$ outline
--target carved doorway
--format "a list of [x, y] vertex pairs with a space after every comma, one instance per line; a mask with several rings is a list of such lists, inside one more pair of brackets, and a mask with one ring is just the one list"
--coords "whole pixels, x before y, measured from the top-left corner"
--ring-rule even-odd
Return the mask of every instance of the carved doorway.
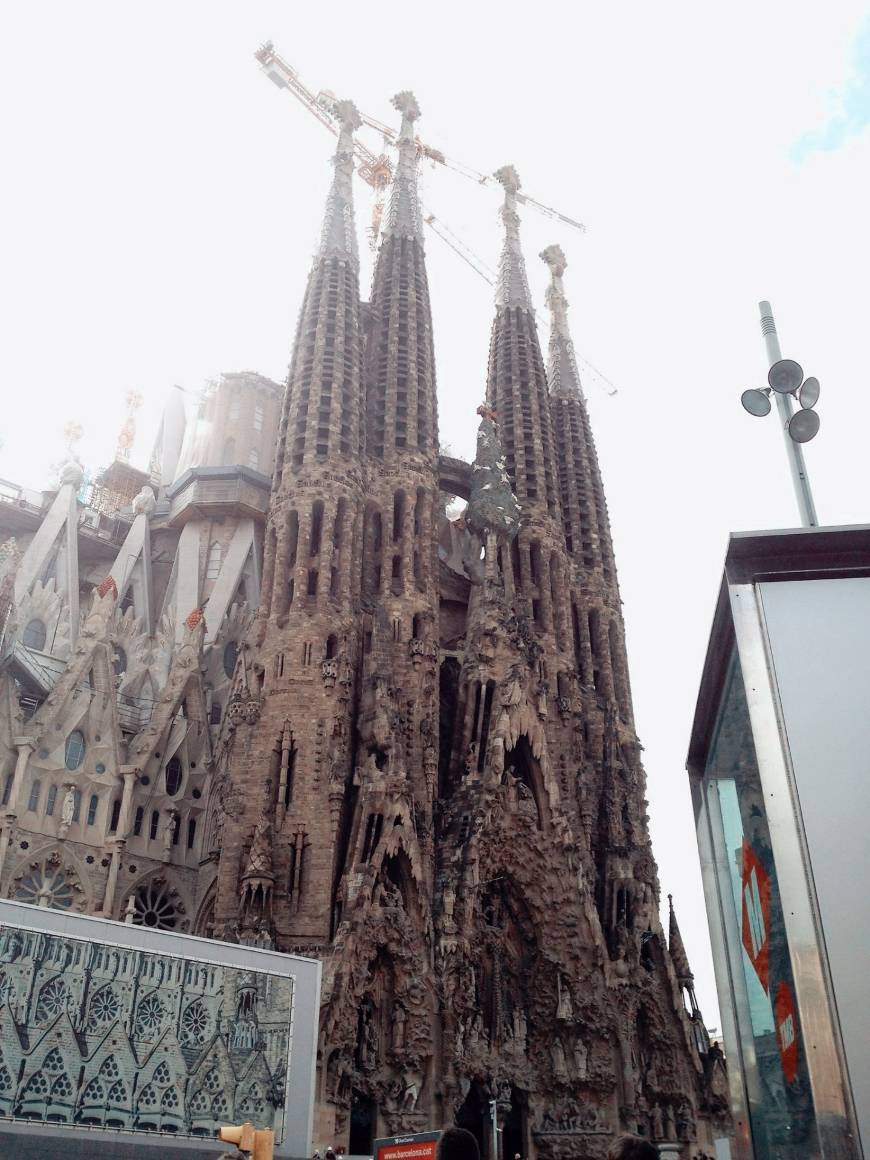
[[470, 1088], [466, 1097], [455, 1117], [456, 1126], [466, 1129], [474, 1135], [478, 1143], [482, 1156], [490, 1156], [489, 1143], [490, 1129], [487, 1117], [488, 1111], [488, 1098], [478, 1083], [473, 1083]]
[[504, 1121], [501, 1134], [501, 1153], [502, 1160], [513, 1160], [514, 1156], [518, 1154], [522, 1157], [528, 1156], [527, 1131], [526, 1094], [511, 1087], [511, 1108]]
[[371, 1155], [373, 1151], [373, 1142], [375, 1138], [376, 1107], [372, 1099], [359, 1091], [353, 1090], [351, 1095], [350, 1118], [350, 1129], [348, 1150], [350, 1155]]

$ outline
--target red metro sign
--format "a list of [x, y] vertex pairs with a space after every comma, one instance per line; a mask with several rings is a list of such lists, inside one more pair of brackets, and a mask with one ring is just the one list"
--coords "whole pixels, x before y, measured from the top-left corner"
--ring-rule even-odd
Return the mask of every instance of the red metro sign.
[[777, 989], [774, 1001], [774, 1009], [777, 1044], [779, 1051], [784, 1078], [789, 1083], [793, 1083], [797, 1075], [798, 1056], [797, 1027], [794, 999], [791, 989], [786, 982], [781, 982]]
[[765, 992], [769, 991], [770, 880], [769, 876], [751, 845], [744, 839], [742, 850], [742, 942]]

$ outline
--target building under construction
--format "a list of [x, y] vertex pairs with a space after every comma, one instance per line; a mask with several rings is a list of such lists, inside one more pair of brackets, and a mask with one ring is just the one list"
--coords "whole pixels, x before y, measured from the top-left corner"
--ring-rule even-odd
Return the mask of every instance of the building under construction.
[[[361, 302], [352, 188], [356, 109], [335, 101], [339, 137], [320, 241], [301, 307], [288, 378], [283, 388], [253, 373], [228, 374], [204, 391], [195, 417], [186, 415], [179, 391], [167, 410], [148, 484], [108, 520], [80, 502], [81, 469], [69, 463], [54, 495], [0, 492], [2, 656], [0, 892], [23, 901], [315, 956], [324, 962], [314, 1139], [368, 1155], [374, 1137], [460, 1123], [500, 1156], [603, 1157], [616, 1131], [640, 1132], [690, 1159], [729, 1132], [725, 1068], [705, 1032], [673, 911], [668, 939], [659, 922], [659, 889], [647, 826], [644, 776], [634, 724], [616, 570], [601, 477], [567, 320], [562, 250], [552, 246], [541, 255], [551, 272], [549, 358], [543, 356], [521, 249], [517, 172], [502, 168], [504, 241], [496, 288], [485, 401], [467, 421], [479, 425], [474, 463], [440, 457], [433, 335], [417, 180], [416, 101], [407, 91], [396, 97], [398, 159], [384, 208], [370, 302]], [[0, 1091], [0, 1114], [13, 1114], [44, 1062], [33, 1044], [20, 1043]], [[215, 1029], [202, 1024], [188, 1050], [179, 1117], [211, 1098], [197, 1080]], [[262, 1057], [257, 1107], [240, 1066], [227, 1119], [270, 1120]], [[82, 1095], [73, 1090], [45, 1112], [76, 1123]], [[135, 1092], [116, 1086], [119, 1120], [138, 1116]], [[468, 502], [460, 518], [447, 518], [445, 500], [457, 494]], [[106, 997], [81, 1019], [112, 1020]], [[135, 1012], [123, 1029], [138, 1059]], [[0, 1003], [24, 1001], [3, 982]]]

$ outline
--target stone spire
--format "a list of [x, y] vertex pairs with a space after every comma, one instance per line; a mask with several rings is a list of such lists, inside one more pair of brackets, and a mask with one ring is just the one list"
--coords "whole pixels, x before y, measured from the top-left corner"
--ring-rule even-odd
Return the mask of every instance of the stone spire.
[[500, 212], [505, 229], [505, 237], [499, 267], [496, 289], [496, 307], [518, 307], [532, 313], [531, 299], [519, 234], [520, 219], [517, 210], [517, 193], [522, 185], [516, 170], [511, 164], [496, 170], [494, 175], [505, 189], [505, 200]]
[[515, 494], [526, 516], [557, 517], [559, 502], [548, 387], [520, 243], [516, 207], [519, 179], [513, 166], [504, 166], [494, 174], [505, 188], [505, 202], [501, 212], [506, 231], [496, 287], [496, 312], [491, 335], [486, 401], [495, 410], [507, 468]]
[[564, 293], [562, 278], [567, 265], [564, 253], [559, 245], [550, 245], [539, 255], [549, 267], [552, 281], [546, 292], [546, 302], [551, 314], [551, 330], [548, 355], [548, 377], [551, 395], [555, 396], [584, 398], [567, 319], [567, 300]]
[[352, 190], [353, 158], [353, 132], [363, 123], [353, 102], [345, 100], [336, 103], [335, 113], [340, 125], [339, 139], [333, 161], [335, 172], [333, 182], [328, 196], [317, 259], [335, 257], [348, 260], [358, 266], [358, 247], [354, 220]]
[[552, 280], [547, 292], [547, 303], [551, 313], [551, 332], [549, 345], [548, 378], [553, 427], [555, 436], [561, 508], [567, 552], [587, 576], [596, 571], [604, 583], [604, 597], [609, 596], [614, 607], [618, 607], [615, 567], [608, 514], [598, 459], [567, 320], [567, 304], [562, 281], [567, 262], [561, 247], [554, 245], [546, 248], [540, 255], [549, 268]]
[[668, 942], [669, 952], [676, 971], [679, 984], [690, 987], [693, 985], [694, 977], [690, 967], [687, 955], [678, 924], [674, 908], [672, 895], [668, 893], [669, 911], [669, 929]]
[[415, 238], [422, 243], [423, 235], [423, 223], [417, 188], [417, 147], [414, 132], [414, 123], [420, 115], [420, 110], [414, 95], [409, 91], [402, 91], [392, 98], [392, 104], [402, 115], [401, 126], [397, 141], [399, 154], [398, 164], [393, 178], [392, 189], [384, 233], [401, 237]]
[[399, 138], [399, 154], [385, 230], [374, 270], [370, 307], [372, 323], [366, 346], [366, 452], [372, 460], [389, 460], [419, 453], [430, 459], [438, 454], [437, 409], [432, 321], [422, 239], [422, 222], [417, 193], [416, 146], [413, 127], [420, 110], [411, 92], [401, 92], [392, 101], [403, 117]]

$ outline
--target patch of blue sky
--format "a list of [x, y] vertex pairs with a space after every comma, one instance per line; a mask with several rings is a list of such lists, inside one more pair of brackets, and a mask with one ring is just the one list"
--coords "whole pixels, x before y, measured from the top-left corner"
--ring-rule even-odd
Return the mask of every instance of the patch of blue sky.
[[826, 123], [819, 127], [806, 132], [795, 142], [790, 151], [791, 159], [798, 165], [813, 153], [835, 151], [861, 132], [870, 122], [870, 16], [864, 20], [856, 36], [852, 51], [851, 69], [842, 88], [834, 93], [835, 106]]

